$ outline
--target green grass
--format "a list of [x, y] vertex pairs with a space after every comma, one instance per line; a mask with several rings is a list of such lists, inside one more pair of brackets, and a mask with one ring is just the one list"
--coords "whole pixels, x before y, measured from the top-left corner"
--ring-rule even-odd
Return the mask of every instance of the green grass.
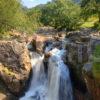
[[93, 73], [95, 77], [100, 79], [100, 62], [97, 62], [93, 63]]
[[86, 20], [88, 21], [86, 21], [79, 27], [84, 28], [89, 28], [94, 27], [94, 25], [97, 21], [98, 23], [98, 17], [94, 16], [93, 16], [88, 19]]
[[96, 46], [93, 56], [94, 54], [93, 65], [93, 73], [95, 77], [100, 79], [100, 45], [98, 45]]
[[10, 38], [10, 36], [11, 32], [9, 30], [8, 32], [0, 33], [0, 38], [5, 39]]
[[95, 48], [94, 55], [95, 57], [100, 58], [100, 45], [97, 45]]

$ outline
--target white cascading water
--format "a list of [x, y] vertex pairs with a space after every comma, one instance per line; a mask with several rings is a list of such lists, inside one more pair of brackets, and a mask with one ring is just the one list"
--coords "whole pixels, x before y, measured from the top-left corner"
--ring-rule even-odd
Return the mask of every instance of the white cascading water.
[[[69, 73], [68, 67], [65, 65], [62, 59], [63, 56], [65, 52], [62, 48], [62, 50], [60, 50], [56, 48], [54, 48], [54, 49], [49, 52], [53, 55], [49, 58], [48, 65], [48, 74], [47, 76], [45, 72], [44, 71], [44, 67], [43, 62], [44, 56], [40, 56], [40, 55], [34, 52], [31, 53], [31, 61], [33, 68], [33, 74], [31, 82], [29, 89], [22, 98], [19, 99], [22, 100], [73, 100], [73, 96], [71, 83]], [[48, 78], [45, 77], [48, 76]]]
[[47, 92], [45, 91], [47, 90], [46, 87], [46, 80], [44, 70], [43, 62], [44, 56], [40, 56], [39, 54], [35, 52], [31, 52], [30, 54], [31, 58], [32, 69], [33, 73], [31, 82], [28, 92], [26, 92], [24, 97], [20, 98], [20, 100], [45, 100], [45, 96]]
[[64, 57], [65, 51], [66, 50], [61, 49], [63, 50], [60, 50], [56, 48], [54, 49], [51, 51], [50, 51], [52, 55], [50, 59], [49, 60], [49, 66], [48, 71], [49, 69], [49, 76], [48, 74], [49, 78], [49, 84], [48, 95], [48, 99], [46, 100], [73, 100], [71, 81], [70, 79], [68, 67], [65, 65], [62, 59], [63, 55]]

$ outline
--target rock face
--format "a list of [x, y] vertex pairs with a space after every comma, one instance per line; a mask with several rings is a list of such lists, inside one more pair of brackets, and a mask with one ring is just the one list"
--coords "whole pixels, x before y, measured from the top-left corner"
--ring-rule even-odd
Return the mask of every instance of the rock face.
[[85, 74], [85, 76], [84, 76], [87, 82], [87, 86], [92, 98], [92, 100], [99, 100], [100, 98], [100, 78], [98, 79], [95, 77], [90, 77], [92, 76], [87, 74], [89, 73]]
[[48, 37], [39, 35], [34, 35], [31, 40], [29, 45], [28, 46], [29, 50], [35, 51], [39, 53], [43, 53], [44, 45], [45, 47], [45, 42], [49, 40], [50, 41], [51, 40], [52, 42], [52, 37], [46, 36]]
[[52, 27], [40, 27], [37, 32], [38, 34], [42, 34], [47, 35], [55, 34], [57, 30]]
[[36, 48], [34, 49], [38, 52], [43, 52], [43, 49], [45, 38], [41, 36], [34, 36], [33, 39], [32, 44], [34, 45], [32, 46]]
[[[69, 67], [71, 72], [69, 73], [71, 73], [71, 77], [73, 84], [74, 92], [76, 100], [99, 100], [100, 96], [98, 95], [98, 91], [100, 95], [100, 90], [99, 86], [95, 85], [98, 84], [93, 82], [96, 81], [96, 80], [93, 75], [92, 70], [92, 61], [91, 54], [92, 56], [91, 43], [91, 37], [90, 39], [89, 35], [78, 32], [72, 33], [71, 33], [67, 34], [66, 38], [67, 42], [66, 44], [66, 48], [68, 52], [67, 53], [67, 65], [68, 63], [70, 67]], [[95, 89], [95, 93], [94, 91]]]
[[89, 36], [81, 34], [82, 33], [76, 32], [74, 33], [70, 33], [66, 36], [67, 40], [66, 48], [68, 52], [68, 62], [69, 62], [74, 65], [80, 64], [84, 64], [83, 65], [88, 62], [90, 62], [91, 52], [92, 54], [91, 49], [91, 40]]
[[29, 54], [26, 48], [25, 49], [25, 44], [16, 42], [17, 41], [0, 41], [0, 76], [1, 80], [0, 81], [3, 81], [6, 87], [6, 89], [7, 87], [9, 91], [16, 95], [19, 95], [22, 91], [24, 88], [27, 81], [28, 80], [31, 69], [30, 58], [29, 59]]

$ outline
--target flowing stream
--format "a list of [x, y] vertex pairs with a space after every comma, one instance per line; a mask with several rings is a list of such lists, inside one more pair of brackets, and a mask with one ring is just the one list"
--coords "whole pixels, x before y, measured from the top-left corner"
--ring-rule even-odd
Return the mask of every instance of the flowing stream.
[[48, 71], [49, 72], [45, 73], [45, 67], [43, 63], [44, 57], [44, 55], [42, 55], [42, 56], [35, 52], [32, 52], [30, 53], [31, 57], [31, 61], [33, 72], [33, 73], [29, 89], [28, 90], [23, 97], [22, 97], [18, 100], [73, 100], [73, 96], [71, 82], [69, 74], [68, 66], [64, 64], [64, 61], [62, 60], [64, 53], [65, 55], [65, 50], [60, 50], [56, 48], [55, 48], [50, 51], [51, 55], [51, 56], [48, 61]]

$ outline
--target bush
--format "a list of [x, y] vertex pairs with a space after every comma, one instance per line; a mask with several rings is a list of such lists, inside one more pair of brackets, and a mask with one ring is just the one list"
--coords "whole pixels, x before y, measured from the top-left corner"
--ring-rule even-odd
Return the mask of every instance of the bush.
[[23, 7], [19, 1], [21, 0], [0, 0], [0, 33], [2, 36], [1, 32], [2, 33], [12, 30], [10, 29], [13, 29], [26, 32], [32, 32], [33, 31], [31, 22], [29, 18], [26, 14], [26, 12], [22, 9]]
[[95, 29], [100, 30], [100, 23], [98, 22], [99, 23], [95, 23], [94, 28], [97, 28]]

